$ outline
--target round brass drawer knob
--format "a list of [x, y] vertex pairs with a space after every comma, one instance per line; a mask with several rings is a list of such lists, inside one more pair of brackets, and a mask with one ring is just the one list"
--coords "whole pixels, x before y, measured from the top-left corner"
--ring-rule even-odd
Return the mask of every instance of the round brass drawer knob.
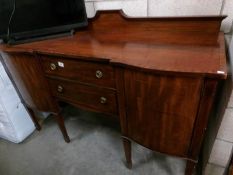
[[64, 91], [64, 88], [60, 85], [58, 85], [57, 90], [60, 94], [61, 93]]
[[102, 104], [106, 104], [107, 102], [107, 98], [103, 97], [100, 98], [100, 103]]
[[53, 63], [50, 64], [50, 69], [52, 70], [56, 70], [57, 68], [55, 64]]
[[100, 79], [101, 77], [102, 79], [103, 75], [102, 71], [98, 70], [96, 72], [96, 77]]

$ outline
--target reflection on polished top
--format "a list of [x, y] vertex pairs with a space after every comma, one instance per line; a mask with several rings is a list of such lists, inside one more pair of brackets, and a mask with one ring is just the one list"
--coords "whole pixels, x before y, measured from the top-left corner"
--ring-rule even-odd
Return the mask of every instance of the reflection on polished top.
[[103, 12], [94, 19], [90, 20], [88, 29], [78, 32], [73, 36], [24, 44], [12, 47], [0, 46], [0, 49], [7, 51], [17, 51], [49, 54], [64, 55], [74, 57], [78, 56], [85, 60], [96, 60], [109, 62], [113, 64], [124, 65], [135, 67], [157, 72], [161, 71], [183, 73], [197, 74], [210, 77], [226, 78], [227, 73], [225, 51], [224, 34], [219, 32], [219, 27], [223, 18], [219, 16], [205, 17], [156, 18], [146, 18], [136, 19], [126, 17], [117, 11], [113, 12]]

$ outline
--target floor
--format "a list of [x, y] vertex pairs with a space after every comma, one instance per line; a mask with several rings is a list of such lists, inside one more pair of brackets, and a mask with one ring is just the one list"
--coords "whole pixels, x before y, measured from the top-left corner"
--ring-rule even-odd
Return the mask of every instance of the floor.
[[40, 132], [36, 131], [21, 144], [16, 144], [0, 139], [0, 175], [181, 175], [184, 173], [185, 165], [185, 161], [172, 157], [165, 156], [151, 151], [136, 144], [133, 144], [133, 169], [130, 170], [125, 167], [125, 159], [118, 124], [108, 119], [102, 115], [83, 111], [68, 106], [65, 108], [64, 113], [66, 125], [71, 139], [71, 143], [65, 143], [57, 126], [52, 117], [47, 118], [43, 124], [43, 128]]

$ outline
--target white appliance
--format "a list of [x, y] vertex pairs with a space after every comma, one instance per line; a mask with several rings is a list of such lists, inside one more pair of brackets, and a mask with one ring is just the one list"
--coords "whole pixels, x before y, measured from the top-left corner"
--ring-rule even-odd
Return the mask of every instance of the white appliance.
[[0, 61], [0, 138], [6, 139], [15, 143], [20, 143], [35, 130], [35, 127], [28, 113], [25, 108], [21, 102], [19, 97], [3, 67], [2, 63]]

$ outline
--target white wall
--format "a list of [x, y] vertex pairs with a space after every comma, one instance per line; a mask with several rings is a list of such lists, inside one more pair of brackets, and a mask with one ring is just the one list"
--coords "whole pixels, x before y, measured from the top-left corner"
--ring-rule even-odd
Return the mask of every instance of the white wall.
[[233, 13], [233, 0], [86, 0], [86, 5], [87, 9], [88, 17], [92, 17], [95, 16], [96, 11], [100, 10], [121, 9], [129, 16], [185, 16], [189, 16], [198, 15], [196, 16], [205, 15], [214, 15], [225, 14], [229, 16], [224, 20], [222, 25], [222, 29], [225, 33], [229, 33], [232, 29]]

